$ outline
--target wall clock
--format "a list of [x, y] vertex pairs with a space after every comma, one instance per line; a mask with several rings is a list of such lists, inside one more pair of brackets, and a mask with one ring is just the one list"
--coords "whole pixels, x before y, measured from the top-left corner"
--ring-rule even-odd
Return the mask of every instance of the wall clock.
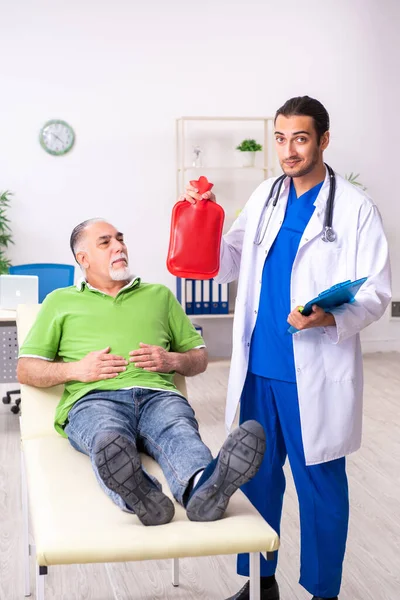
[[52, 155], [57, 155], [57, 156], [65, 154], [72, 148], [75, 140], [75, 135], [71, 126], [63, 120], [50, 120], [45, 123], [40, 132], [39, 139], [41, 145], [45, 151]]

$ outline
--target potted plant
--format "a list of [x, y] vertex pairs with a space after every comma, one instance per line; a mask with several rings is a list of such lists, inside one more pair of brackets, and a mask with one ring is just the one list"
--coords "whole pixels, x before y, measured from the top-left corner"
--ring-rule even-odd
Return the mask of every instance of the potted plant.
[[0, 274], [8, 273], [11, 262], [6, 258], [5, 251], [10, 243], [13, 243], [12, 239], [11, 232], [9, 225], [9, 220], [6, 215], [6, 211], [9, 206], [10, 200], [11, 192], [5, 191], [0, 194]]
[[242, 167], [253, 167], [255, 160], [255, 153], [263, 150], [262, 145], [258, 144], [254, 139], [245, 139], [238, 145], [236, 149], [241, 152], [242, 160]]

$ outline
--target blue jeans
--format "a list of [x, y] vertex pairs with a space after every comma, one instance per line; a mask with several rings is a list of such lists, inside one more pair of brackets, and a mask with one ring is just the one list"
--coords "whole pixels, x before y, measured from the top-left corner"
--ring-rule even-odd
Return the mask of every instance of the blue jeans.
[[118, 494], [108, 489], [101, 480], [93, 459], [93, 441], [97, 433], [108, 431], [119, 433], [132, 442], [138, 450], [145, 453], [157, 461], [162, 469], [173, 495], [179, 503], [183, 504], [183, 496], [193, 475], [207, 466], [212, 459], [211, 452], [201, 440], [194, 411], [186, 399], [174, 392], [144, 388], [133, 388], [127, 390], [91, 392], [79, 400], [71, 409], [65, 431], [72, 446], [77, 450], [89, 456], [98, 482], [107, 495], [121, 508], [126, 510], [126, 504]]

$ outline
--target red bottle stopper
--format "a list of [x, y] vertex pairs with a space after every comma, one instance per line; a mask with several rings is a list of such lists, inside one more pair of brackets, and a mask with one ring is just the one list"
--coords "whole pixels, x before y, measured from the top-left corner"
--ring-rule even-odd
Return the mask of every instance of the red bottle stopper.
[[191, 186], [198, 190], [198, 193], [202, 195], [203, 194], [211, 190], [213, 186], [213, 184], [207, 180], [208, 179], [204, 176], [200, 176], [199, 180], [194, 180], [190, 181]]

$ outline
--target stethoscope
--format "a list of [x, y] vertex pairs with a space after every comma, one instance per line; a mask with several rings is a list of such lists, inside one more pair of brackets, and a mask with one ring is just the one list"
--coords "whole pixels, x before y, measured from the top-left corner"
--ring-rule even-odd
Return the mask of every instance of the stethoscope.
[[[272, 186], [267, 199], [264, 205], [257, 229], [254, 241], [254, 244], [259, 245], [263, 242], [273, 211], [278, 201], [283, 183], [287, 176], [284, 174], [277, 179]], [[325, 163], [329, 176], [329, 193], [325, 211], [323, 229], [321, 235], [321, 239], [325, 242], [334, 242], [337, 238], [332, 226], [334, 201], [336, 186], [336, 181], [333, 169]], [[264, 226], [265, 214], [272, 199], [272, 209], [265, 225]]]

